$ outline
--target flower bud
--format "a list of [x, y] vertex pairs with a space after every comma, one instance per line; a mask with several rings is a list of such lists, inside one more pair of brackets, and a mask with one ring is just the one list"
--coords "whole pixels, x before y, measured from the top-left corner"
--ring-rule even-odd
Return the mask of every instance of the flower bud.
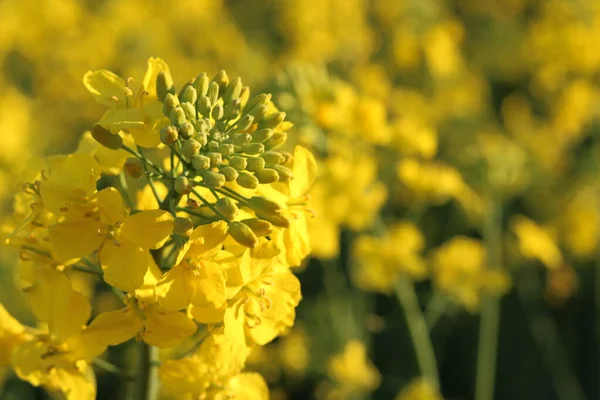
[[178, 235], [184, 237], [189, 237], [192, 233], [194, 229], [194, 225], [190, 218], [180, 217], [176, 217], [173, 222], [173, 232]]
[[239, 209], [233, 200], [228, 197], [219, 198], [215, 204], [215, 207], [222, 215], [231, 220], [235, 218], [239, 210]]
[[234, 221], [229, 224], [229, 228], [228, 232], [235, 241], [242, 245], [250, 248], [254, 248], [258, 242], [258, 238], [250, 228], [246, 224], [236, 221]]
[[286, 166], [291, 168], [291, 167], [293, 163], [294, 159], [293, 155], [289, 152], [284, 152], [286, 151], [280, 153], [284, 156], [284, 161], [280, 164]]
[[266, 149], [269, 150], [274, 150], [281, 147], [286, 142], [287, 138], [287, 133], [283, 132], [275, 132], [274, 135], [263, 143]]
[[236, 180], [239, 175], [238, 171], [232, 167], [230, 166], [224, 165], [226, 166], [222, 165], [219, 168], [219, 172], [224, 175], [227, 182], [231, 182]]
[[259, 105], [267, 105], [271, 98], [271, 94], [269, 94], [261, 93], [254, 97], [248, 101], [244, 108], [244, 112], [248, 114], [250, 110]]
[[181, 107], [182, 106], [177, 106], [172, 109], [169, 116], [172, 124], [176, 126], [180, 126], [184, 123], [186, 122], [186, 115], [184, 111]]
[[263, 104], [258, 104], [260, 105], [255, 106], [251, 109], [248, 112], [249, 115], [253, 116], [256, 121], [260, 121], [267, 114], [268, 110], [268, 106]]
[[246, 172], [241, 172], [236, 180], [237, 183], [241, 186], [248, 189], [255, 189], [258, 187], [259, 183], [258, 179], [253, 175], [250, 174]]
[[274, 169], [270, 168], [265, 168], [261, 170], [256, 172], [255, 173], [256, 178], [258, 179], [260, 184], [269, 184], [274, 183], [279, 181], [279, 174]]
[[242, 133], [246, 131], [252, 124], [255, 118], [251, 115], [244, 115], [237, 121], [236, 126], [233, 132], [236, 133]]
[[179, 136], [180, 136], [184, 139], [188, 139], [192, 138], [195, 134], [196, 133], [194, 127], [191, 123], [187, 122], [185, 122], [180, 126], [178, 130]]
[[256, 236], [261, 237], [266, 236], [272, 233], [273, 227], [271, 223], [267, 221], [256, 218], [250, 218], [252, 219], [247, 219], [239, 221], [245, 224], [253, 231]]
[[266, 152], [261, 155], [261, 156], [265, 161], [267, 165], [271, 165], [280, 164], [284, 162], [285, 158], [280, 152], [274, 151], [266, 151]]
[[225, 103], [231, 102], [239, 97], [241, 93], [242, 89], [242, 82], [240, 77], [237, 77], [231, 81], [230, 81], [223, 93], [222, 97]]
[[211, 107], [211, 103], [210, 99], [206, 96], [202, 96], [204, 97], [199, 98], [196, 104], [196, 108], [198, 113], [200, 113], [203, 117], [207, 117], [210, 115]]
[[168, 126], [163, 127], [160, 132], [160, 139], [162, 143], [166, 145], [170, 145], [175, 142], [176, 142], [179, 136], [178, 131], [176, 127], [172, 125], [168, 125]]
[[231, 136], [231, 142], [235, 145], [239, 146], [243, 146], [250, 142], [252, 138], [251, 134], [245, 133], [236, 133]]
[[186, 102], [182, 102], [180, 106], [184, 111], [186, 118], [192, 121], [196, 121], [197, 118], [196, 113], [196, 108], [191, 104], [193, 103]]
[[198, 132], [196, 135], [196, 139], [200, 144], [203, 147], [207, 145], [208, 139], [208, 134], [207, 136], [206, 132]]
[[211, 117], [216, 120], [220, 120], [223, 118], [224, 114], [223, 106], [220, 104], [218, 104], [214, 106], [211, 112]]
[[175, 94], [175, 89], [174, 85], [173, 80], [169, 72], [165, 71], [161, 71], [157, 74], [156, 83], [156, 87], [157, 95], [158, 99], [162, 102], [165, 100], [167, 93]]
[[261, 143], [251, 143], [246, 145], [243, 149], [244, 153], [254, 155], [260, 154], [264, 152], [265, 148], [263, 144]]
[[194, 155], [191, 160], [193, 168], [198, 171], [207, 170], [210, 166], [210, 158], [204, 155]]
[[228, 156], [232, 154], [233, 154], [234, 150], [233, 145], [228, 143], [223, 143], [219, 145], [219, 153], [220, 153], [224, 156]]
[[206, 132], [208, 127], [206, 121], [203, 119], [199, 119], [194, 123], [194, 127], [197, 132]]
[[208, 90], [209, 82], [209, 78], [207, 74], [205, 73], [201, 73], [201, 74], [197, 76], [192, 85], [195, 89], [199, 98], [200, 97], [206, 96]]
[[210, 160], [210, 165], [211, 167], [215, 167], [221, 164], [222, 162], [222, 157], [221, 153], [215, 152], [210, 152], [206, 154]]
[[225, 177], [223, 174], [211, 171], [205, 171], [202, 175], [204, 183], [208, 186], [210, 187], [217, 188], [224, 186], [225, 182]]
[[219, 88], [222, 92], [226, 88], [229, 83], [229, 78], [225, 70], [221, 70], [214, 76], [211, 83], [214, 82], [219, 85], [218, 86]]
[[196, 89], [191, 84], [187, 85], [186, 85], [179, 99], [183, 102], [187, 102], [191, 104], [195, 104], [198, 98]]
[[231, 102], [226, 104], [224, 108], [224, 115], [223, 117], [228, 120], [234, 119], [238, 117], [241, 111], [240, 103], [239, 99], [235, 99], [235, 100]]
[[266, 128], [264, 129], [259, 129], [253, 132], [252, 135], [252, 142], [255, 143], [261, 143], [272, 137], [274, 135], [274, 131], [271, 129]]
[[169, 116], [172, 109], [180, 105], [180, 103], [179, 99], [175, 95], [171, 93], [167, 93], [167, 94], [163, 103], [163, 113], [165, 116]]
[[254, 172], [262, 170], [265, 166], [265, 160], [259, 157], [250, 157], [248, 158], [247, 159], [247, 165], [246, 170], [251, 171], [249, 172]]
[[247, 165], [247, 161], [246, 158], [238, 156], [234, 156], [229, 159], [229, 165], [230, 165], [234, 168], [239, 171], [241, 171], [245, 170]]
[[213, 140], [212, 140], [208, 142], [207, 146], [209, 151], [212, 152], [218, 152], [219, 147], [219, 143]]
[[201, 148], [201, 146], [199, 142], [193, 139], [191, 139], [183, 141], [181, 149], [181, 154], [188, 160], [192, 160], [193, 157], [197, 155]]
[[143, 176], [145, 171], [143, 162], [139, 158], [130, 157], [125, 160], [124, 166], [124, 171], [131, 177], [135, 179], [139, 179]]
[[177, 177], [174, 184], [174, 188], [177, 193], [183, 195], [189, 194], [192, 190], [193, 189], [193, 185], [191, 181], [186, 177], [182, 176], [178, 176], [180, 177]]
[[272, 213], [272, 214], [260, 212], [261, 211], [256, 211], [256, 216], [261, 219], [265, 220], [277, 227], [289, 228], [290, 222], [288, 218], [282, 214], [276, 214]]
[[269, 128], [274, 130], [284, 121], [286, 114], [285, 112], [276, 112], [266, 116], [266, 117], [262, 119], [259, 125], [259, 128]]
[[239, 98], [241, 106], [242, 110], [248, 102], [250, 94], [250, 89], [248, 86], [244, 86], [241, 91]]
[[280, 165], [274, 165], [270, 167], [275, 170], [279, 175], [279, 181], [282, 182], [286, 182], [292, 179], [293, 178], [293, 174], [292, 170], [284, 166]]
[[208, 89], [207, 96], [209, 98], [210, 102], [211, 105], [215, 105], [217, 103], [219, 92], [219, 86], [217, 83], [213, 81], [214, 82], [210, 82]]
[[119, 149], [123, 147], [123, 141], [122, 137], [118, 133], [114, 134], [100, 125], [97, 124], [92, 127], [91, 134], [94, 140], [103, 146], [109, 149], [115, 150]]
[[282, 210], [281, 206], [277, 203], [262, 196], [252, 196], [248, 201], [249, 206], [256, 212], [261, 212], [271, 214], [279, 214]]

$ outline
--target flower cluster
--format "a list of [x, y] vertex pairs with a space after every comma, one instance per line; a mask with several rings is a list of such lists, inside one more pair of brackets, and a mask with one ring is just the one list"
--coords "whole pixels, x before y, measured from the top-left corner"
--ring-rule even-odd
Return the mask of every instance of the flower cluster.
[[[312, 216], [305, 196], [317, 173], [313, 154], [298, 145], [292, 153], [277, 150], [285, 143], [290, 125], [265, 93], [251, 97], [249, 88], [221, 71], [211, 79], [203, 73], [176, 90], [168, 65], [160, 59], [150, 58], [146, 72], [137, 85], [133, 78], [124, 79], [106, 70], [90, 71], [83, 78], [86, 89], [107, 110], [82, 141], [76, 153], [48, 158], [15, 199], [14, 229], [5, 241], [20, 252], [19, 276], [33, 314], [42, 325], [38, 328], [23, 327], [2, 309], [2, 364], [11, 366], [18, 376], [36, 386], [63, 393], [69, 399], [93, 399], [96, 391], [92, 364], [107, 348], [135, 339], [146, 346], [171, 350], [158, 368], [164, 396], [218, 399], [235, 395], [268, 398], [266, 383], [258, 374], [243, 372], [250, 348], [271, 342], [294, 325], [295, 309], [301, 298], [299, 281], [291, 271], [310, 252], [305, 221]], [[73, 275], [88, 273], [122, 300], [122, 308], [99, 313], [92, 318], [91, 302], [72, 283]]]

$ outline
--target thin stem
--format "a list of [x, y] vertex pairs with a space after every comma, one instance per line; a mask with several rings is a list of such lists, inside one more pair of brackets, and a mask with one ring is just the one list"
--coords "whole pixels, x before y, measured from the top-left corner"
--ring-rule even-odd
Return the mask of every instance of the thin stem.
[[201, 201], [211, 209], [218, 216], [229, 224], [231, 221], [226, 217], [215, 207], [194, 189], [192, 189], [192, 193]]
[[156, 166], [153, 162], [146, 158], [143, 154], [139, 153], [132, 149], [127, 146], [123, 146], [122, 149], [133, 155], [138, 158], [145, 164], [151, 167], [158, 173], [162, 175], [164, 173], [160, 167]]
[[448, 308], [449, 304], [448, 298], [438, 291], [435, 291], [434, 295], [427, 305], [425, 312], [425, 318], [430, 331], [432, 331], [435, 327]]
[[439, 382], [436, 357], [426, 321], [421, 310], [415, 290], [412, 281], [406, 278], [401, 278], [396, 282], [395, 293], [397, 298], [402, 306], [413, 345], [417, 361], [421, 375], [439, 392]]
[[149, 345], [142, 341], [139, 341], [139, 354], [140, 360], [137, 389], [137, 400], [156, 400], [158, 393], [158, 384], [159, 380], [158, 375], [158, 348]]
[[123, 370], [123, 369], [102, 358], [97, 358], [93, 361], [93, 365], [103, 370], [120, 376], [128, 380], [133, 380], [134, 378]]
[[159, 206], [162, 202], [158, 193], [158, 191], [156, 187], [152, 178], [148, 177], [147, 178], [148, 182], [152, 192], [154, 196], [157, 201], [157, 203]]
[[[480, 322], [480, 326], [475, 396], [475, 400], [493, 400], [494, 396], [498, 341], [500, 318], [500, 299], [496, 296], [485, 296], [482, 301]], [[499, 268], [501, 264], [502, 234], [500, 200], [497, 195], [490, 192], [487, 199], [488, 204], [483, 230], [488, 268]]]

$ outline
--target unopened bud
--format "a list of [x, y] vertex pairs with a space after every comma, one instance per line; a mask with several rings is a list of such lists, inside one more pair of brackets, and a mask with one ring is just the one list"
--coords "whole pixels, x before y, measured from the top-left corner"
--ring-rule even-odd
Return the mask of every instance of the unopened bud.
[[203, 119], [198, 119], [194, 124], [195, 130], [198, 132], [203, 132], [207, 131], [207, 124], [205, 120]]
[[239, 97], [241, 93], [242, 89], [242, 82], [240, 77], [237, 77], [231, 81], [230, 81], [223, 93], [222, 97], [225, 103], [231, 102]]
[[245, 113], [249, 113], [249, 111], [253, 108], [258, 105], [267, 105], [271, 98], [271, 94], [261, 93], [249, 100], [246, 104], [244, 108]]
[[265, 161], [267, 165], [271, 165], [280, 164], [284, 162], [285, 158], [280, 152], [274, 151], [266, 151], [266, 152], [261, 155], [261, 156]]
[[293, 163], [294, 159], [293, 155], [289, 152], [284, 152], [286, 151], [280, 153], [284, 156], [284, 161], [280, 164], [289, 167], [291, 167]]
[[197, 155], [201, 148], [201, 146], [199, 142], [193, 139], [191, 139], [183, 141], [181, 149], [181, 153], [187, 160], [191, 160], [193, 157]]
[[258, 218], [250, 218], [252, 219], [247, 219], [240, 221], [245, 224], [254, 232], [256, 236], [261, 237], [266, 236], [272, 233], [273, 227], [271, 223], [265, 220], [262, 220]]
[[192, 121], [196, 121], [197, 117], [196, 112], [196, 108], [191, 104], [193, 103], [186, 102], [182, 102], [180, 106], [184, 111], [186, 118]]
[[175, 89], [172, 78], [169, 72], [164, 71], [160, 71], [157, 75], [156, 82], [156, 87], [157, 95], [158, 99], [162, 102], [165, 100], [167, 93], [175, 94]]
[[279, 174], [274, 169], [270, 168], [265, 168], [261, 170], [256, 172], [255, 173], [256, 178], [258, 179], [260, 184], [269, 184], [274, 183], [279, 181]]
[[187, 122], [185, 122], [179, 127], [178, 131], [180, 136], [184, 139], [188, 139], [192, 138], [195, 134], [196, 133], [194, 127], [191, 123]]
[[258, 187], [259, 183], [258, 179], [253, 175], [246, 172], [241, 172], [236, 180], [237, 183], [241, 186], [248, 189], [255, 189]]
[[234, 221], [229, 224], [229, 233], [233, 239], [237, 242], [242, 245], [250, 248], [254, 248], [258, 242], [258, 238], [250, 228], [246, 224], [236, 221]]
[[269, 222], [275, 226], [285, 228], [289, 228], [290, 224], [289, 219], [282, 214], [278, 214], [272, 213], [271, 214], [258, 211], [255, 211], [258, 218], [265, 220]]
[[214, 106], [211, 112], [211, 117], [216, 120], [220, 120], [223, 118], [224, 114], [223, 106], [220, 104], [218, 104]]
[[271, 214], [279, 214], [282, 210], [281, 206], [277, 203], [262, 196], [252, 196], [248, 201], [249, 206], [256, 212], [261, 212]]
[[254, 155], [260, 154], [264, 152], [265, 148], [265, 146], [261, 143], [251, 143], [246, 145], [243, 149], [244, 153]]
[[208, 89], [207, 95], [206, 95], [209, 99], [211, 105], [215, 105], [217, 103], [219, 92], [219, 85], [215, 82], [210, 82]]
[[279, 175], [279, 181], [282, 182], [286, 182], [292, 179], [293, 177], [293, 173], [291, 169], [281, 165], [274, 165], [270, 167], [276, 170]]
[[222, 157], [221, 153], [215, 152], [211, 152], [206, 154], [210, 160], [210, 165], [211, 167], [215, 167], [221, 164], [222, 162]]
[[259, 157], [249, 157], [247, 160], [247, 165], [246, 170], [251, 171], [249, 172], [254, 172], [262, 170], [265, 166], [265, 160]]
[[242, 110], [248, 102], [249, 100], [250, 93], [250, 89], [248, 86], [244, 86], [241, 91], [239, 98], [241, 106]]
[[281, 147], [286, 142], [287, 138], [287, 133], [283, 132], [275, 132], [273, 136], [264, 142], [263, 143], [266, 149], [269, 150], [274, 150]]
[[144, 165], [142, 161], [137, 158], [131, 157], [127, 158], [124, 164], [124, 170], [131, 178], [137, 179], [141, 178], [144, 174]]
[[268, 111], [268, 106], [263, 104], [260, 104], [255, 106], [247, 112], [249, 116], [250, 115], [254, 117], [255, 121], [259, 121], [266, 116], [266, 115]]
[[237, 121], [234, 133], [242, 133], [246, 131], [252, 124], [255, 118], [251, 115], [244, 115]]
[[166, 145], [170, 145], [175, 142], [176, 142], [179, 136], [178, 131], [176, 127], [172, 125], [168, 125], [168, 126], [163, 127], [160, 132], [160, 139], [162, 143]]
[[208, 139], [208, 135], [205, 133], [207, 132], [198, 132], [196, 135], [196, 139], [200, 144], [203, 148], [206, 144], [207, 146]]
[[236, 180], [239, 175], [238, 171], [232, 167], [230, 166], [225, 166], [221, 165], [219, 168], [219, 172], [224, 175], [227, 182], [231, 182]]
[[285, 112], [277, 112], [268, 115], [264, 118], [262, 120], [259, 125], [259, 128], [269, 128], [274, 130], [275, 129], [284, 121], [286, 114]]
[[263, 128], [265, 129], [259, 129], [253, 132], [252, 135], [252, 142], [255, 143], [261, 143], [265, 141], [273, 136], [274, 132], [273, 130], [268, 128]]
[[207, 170], [210, 166], [210, 158], [204, 155], [197, 155], [191, 158], [193, 159], [191, 160], [193, 168], [198, 171]]
[[210, 114], [211, 108], [211, 102], [209, 98], [206, 96], [202, 96], [204, 97], [199, 98], [196, 104], [196, 108], [198, 113], [200, 113], [203, 117], [207, 118]]
[[174, 219], [173, 232], [180, 236], [187, 237], [191, 235], [194, 229], [194, 225], [191, 219], [183, 217], [177, 217]]
[[239, 146], [243, 146], [250, 142], [252, 138], [251, 134], [245, 133], [236, 133], [231, 136], [231, 142], [235, 145]]
[[[218, 152], [219, 147], [219, 143], [216, 141], [212, 140], [208, 142], [207, 146], [209, 151], [212, 152]], [[213, 135], [214, 137], [214, 132]]]
[[224, 114], [223, 118], [230, 120], [238, 117], [241, 111], [240, 103], [239, 99], [235, 99], [235, 100], [231, 102], [226, 104], [224, 108]]
[[217, 188], [224, 186], [226, 180], [224, 175], [220, 173], [211, 171], [205, 171], [202, 175], [204, 183], [208, 186], [210, 187]]
[[225, 157], [230, 155], [233, 154], [234, 150], [233, 145], [229, 143], [223, 143], [219, 145], [219, 153], [221, 153]]
[[224, 216], [228, 219], [234, 219], [237, 215], [239, 209], [233, 200], [228, 197], [221, 197], [215, 204], [215, 208]]
[[205, 73], [201, 73], [201, 74], [197, 76], [192, 85], [195, 89], [199, 97], [206, 96], [208, 89], [209, 83], [210, 81], [208, 75]]
[[245, 170], [247, 165], [247, 162], [246, 158], [238, 156], [234, 156], [229, 159], [229, 164], [234, 168], [239, 171], [241, 171]]
[[221, 70], [213, 77], [212, 82], [214, 82], [219, 85], [218, 86], [221, 91], [224, 91], [227, 86], [228, 86], [229, 82], [229, 78], [225, 70]]
[[167, 93], [163, 103], [163, 113], [165, 116], [169, 116], [172, 109], [180, 105], [180, 103], [179, 99], [175, 95], [171, 93]]
[[183, 92], [180, 97], [181, 102], [187, 102], [193, 104], [195, 104], [197, 100], [197, 92], [195, 88], [194, 88], [191, 83], [190, 85], [186, 85], [186, 86], [183, 90]]
[[186, 115], [184, 111], [181, 107], [182, 106], [177, 106], [172, 109], [169, 116], [172, 124], [176, 126], [180, 126], [184, 123], [186, 122]]
[[97, 124], [92, 127], [91, 134], [94, 140], [103, 146], [110, 149], [115, 150], [122, 148], [123, 144], [123, 139], [118, 133], [114, 134], [100, 125]]
[[177, 177], [174, 184], [174, 188], [176, 192], [182, 195], [184, 195], [188, 194], [192, 191], [193, 187], [192, 183], [188, 178], [183, 176], [178, 176], [180, 177]]

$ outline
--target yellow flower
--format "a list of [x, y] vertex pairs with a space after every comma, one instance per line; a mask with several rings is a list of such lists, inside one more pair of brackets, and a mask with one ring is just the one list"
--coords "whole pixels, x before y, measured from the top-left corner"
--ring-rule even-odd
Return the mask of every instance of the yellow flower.
[[564, 262], [561, 252], [552, 236], [533, 221], [523, 216], [517, 216], [512, 218], [511, 223], [511, 228], [518, 238], [520, 252], [525, 257], [539, 260], [547, 269], [558, 269]]
[[161, 248], [172, 232], [172, 215], [164, 210], [149, 210], [129, 215], [123, 204], [121, 196], [115, 188], [107, 188], [95, 194], [90, 200], [83, 203], [72, 203], [67, 210], [63, 221], [50, 227], [50, 241], [57, 259], [63, 261], [84, 257], [97, 250], [104, 274], [104, 280], [114, 286], [130, 293], [142, 285], [144, 276], [151, 262], [148, 250]]
[[22, 325], [8, 313], [2, 304], [0, 304], [0, 367], [10, 366], [12, 353], [17, 346], [27, 341], [32, 339], [32, 335], [26, 332], [24, 326]]
[[442, 396], [424, 379], [420, 378], [416, 378], [411, 381], [407, 387], [406, 387], [396, 396], [395, 400], [443, 400]]
[[379, 371], [376, 368], [368, 359], [366, 349], [362, 342], [355, 340], [347, 342], [342, 353], [334, 356], [328, 361], [328, 374], [335, 383], [350, 391], [350, 393], [365, 392], [370, 392], [374, 390], [379, 386], [381, 378]]

